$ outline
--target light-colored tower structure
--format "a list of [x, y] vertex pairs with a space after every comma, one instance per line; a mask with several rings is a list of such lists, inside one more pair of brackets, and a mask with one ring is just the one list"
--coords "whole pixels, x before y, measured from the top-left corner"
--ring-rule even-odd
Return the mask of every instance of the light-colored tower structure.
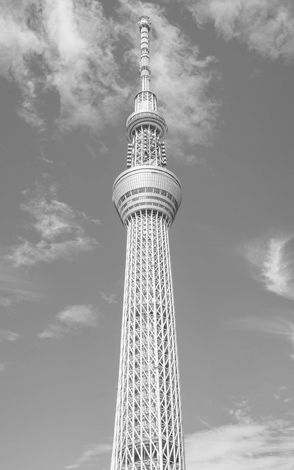
[[157, 111], [157, 99], [155, 94], [149, 90], [151, 71], [149, 63], [149, 43], [150, 19], [144, 16], [139, 19], [139, 28], [141, 36], [141, 57], [140, 62], [141, 90], [135, 97], [135, 110], [129, 117], [126, 124], [128, 144], [127, 169], [115, 180], [113, 188], [113, 200], [121, 220], [127, 231], [127, 245], [119, 378], [111, 470], [185, 470], [181, 413], [174, 306], [168, 233], [181, 202], [181, 187], [178, 179], [172, 172], [166, 169], [166, 158], [164, 141], [167, 131], [165, 120]]

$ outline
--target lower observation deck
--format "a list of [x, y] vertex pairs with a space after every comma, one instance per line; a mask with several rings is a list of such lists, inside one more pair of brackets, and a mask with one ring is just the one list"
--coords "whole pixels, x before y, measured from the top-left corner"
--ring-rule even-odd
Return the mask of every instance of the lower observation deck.
[[169, 221], [170, 226], [174, 219], [181, 202], [182, 196], [180, 183], [177, 177], [170, 171], [165, 168], [148, 165], [142, 165], [127, 170], [120, 174], [114, 183], [113, 190], [113, 201], [124, 226], [132, 214], [146, 209], [161, 212]]

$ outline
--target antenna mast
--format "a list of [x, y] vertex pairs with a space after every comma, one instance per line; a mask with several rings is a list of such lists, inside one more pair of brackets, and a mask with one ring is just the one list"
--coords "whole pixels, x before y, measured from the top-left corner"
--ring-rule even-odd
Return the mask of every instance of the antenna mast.
[[140, 65], [141, 87], [141, 91], [149, 91], [150, 87], [151, 71], [150, 65], [149, 44], [149, 34], [151, 27], [151, 22], [150, 18], [146, 16], [143, 16], [139, 18], [138, 24], [141, 37], [141, 50]]

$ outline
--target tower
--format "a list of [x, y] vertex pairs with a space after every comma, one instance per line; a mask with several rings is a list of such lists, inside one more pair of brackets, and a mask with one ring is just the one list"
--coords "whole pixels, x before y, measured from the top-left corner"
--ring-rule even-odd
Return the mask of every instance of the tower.
[[151, 23], [149, 17], [143, 16], [138, 22], [141, 39], [141, 55], [140, 64], [141, 90], [135, 95], [135, 110], [129, 117], [126, 124], [128, 144], [127, 169], [115, 180], [113, 188], [113, 200], [121, 220], [127, 231], [127, 244], [121, 344], [117, 401], [111, 470], [185, 470], [182, 428], [176, 335], [168, 231], [174, 219], [181, 202], [181, 187], [178, 179], [172, 172], [166, 169], [166, 157], [164, 141], [167, 131], [165, 120], [157, 111], [157, 97], [149, 88], [151, 72], [149, 54], [149, 34]]

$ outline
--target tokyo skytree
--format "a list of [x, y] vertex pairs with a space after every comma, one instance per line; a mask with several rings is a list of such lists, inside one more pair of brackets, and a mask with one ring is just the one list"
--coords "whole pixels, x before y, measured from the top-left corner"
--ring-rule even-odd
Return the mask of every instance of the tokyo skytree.
[[140, 64], [141, 90], [135, 95], [135, 110], [128, 118], [126, 124], [128, 147], [126, 170], [119, 175], [113, 185], [113, 200], [121, 220], [127, 231], [127, 244], [119, 375], [113, 449], [112, 453], [111, 470], [185, 470], [184, 450], [183, 441], [175, 320], [168, 231], [173, 222], [181, 202], [181, 187], [178, 178], [170, 171], [166, 169], [166, 154], [164, 141], [167, 131], [165, 119], [157, 112], [157, 96], [149, 90], [151, 74], [149, 52], [149, 35], [151, 24], [149, 17], [143, 16], [138, 22], [141, 39], [141, 53]]

